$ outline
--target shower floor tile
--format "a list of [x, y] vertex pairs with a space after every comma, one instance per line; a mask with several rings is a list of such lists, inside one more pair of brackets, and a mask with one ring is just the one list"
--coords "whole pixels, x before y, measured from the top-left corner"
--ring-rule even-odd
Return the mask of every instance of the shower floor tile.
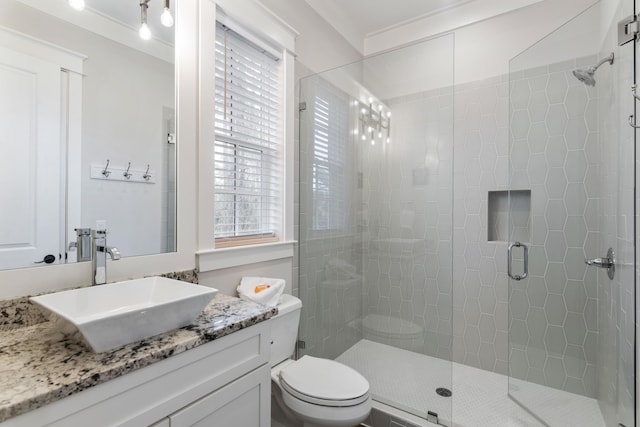
[[[389, 406], [397, 408], [409, 414], [404, 418], [412, 425], [433, 426], [425, 420], [428, 411], [437, 412], [441, 424], [456, 427], [518, 427], [541, 426], [542, 424], [507, 396], [509, 382], [507, 376], [404, 350], [367, 340], [362, 340], [335, 359], [357, 370], [369, 380], [373, 397], [383, 411]], [[553, 427], [599, 427], [604, 426], [596, 400], [530, 383], [518, 382], [516, 393], [527, 393], [526, 401], [544, 408], [545, 420]], [[453, 390], [453, 396], [448, 398], [439, 396], [434, 390], [438, 387], [445, 387]], [[395, 412], [393, 416], [402, 418], [401, 412]]]

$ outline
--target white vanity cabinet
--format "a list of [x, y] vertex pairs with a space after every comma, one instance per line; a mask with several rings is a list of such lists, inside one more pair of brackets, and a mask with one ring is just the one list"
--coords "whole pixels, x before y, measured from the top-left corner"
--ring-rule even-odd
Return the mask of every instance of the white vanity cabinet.
[[270, 371], [269, 366], [270, 322], [265, 321], [109, 381], [0, 423], [0, 427], [68, 426], [129, 426], [133, 427], [216, 426], [268, 427], [270, 423]]

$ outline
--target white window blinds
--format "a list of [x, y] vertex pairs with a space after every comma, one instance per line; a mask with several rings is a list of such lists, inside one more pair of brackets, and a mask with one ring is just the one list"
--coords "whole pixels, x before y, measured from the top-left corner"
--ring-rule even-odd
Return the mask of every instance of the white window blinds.
[[216, 28], [215, 109], [215, 202], [214, 213], [215, 217], [214, 234], [216, 238], [230, 238], [252, 236], [261, 237], [278, 236], [281, 222], [281, 193], [283, 173], [281, 157], [282, 152], [279, 63], [278, 59], [231, 30], [218, 23]]
[[342, 230], [346, 229], [347, 205], [347, 146], [349, 139], [348, 125], [349, 121], [348, 100], [340, 96], [325, 83], [320, 83], [316, 88], [315, 98], [313, 108], [313, 130], [312, 187], [312, 216], [313, 230]]

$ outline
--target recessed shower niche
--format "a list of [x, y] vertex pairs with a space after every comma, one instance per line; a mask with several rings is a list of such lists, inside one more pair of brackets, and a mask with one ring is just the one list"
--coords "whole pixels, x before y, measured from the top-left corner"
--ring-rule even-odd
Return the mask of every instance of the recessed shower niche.
[[[531, 204], [531, 190], [513, 190], [509, 191], [489, 191], [488, 196], [488, 206], [487, 225], [488, 241], [500, 241], [504, 242], [511, 241], [530, 242]], [[509, 222], [511, 217], [511, 225]]]

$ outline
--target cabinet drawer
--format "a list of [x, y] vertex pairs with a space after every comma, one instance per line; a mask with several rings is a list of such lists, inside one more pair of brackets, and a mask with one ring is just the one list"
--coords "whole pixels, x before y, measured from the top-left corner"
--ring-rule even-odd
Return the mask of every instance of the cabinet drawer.
[[270, 369], [268, 365], [264, 365], [260, 368], [229, 384], [170, 416], [170, 427], [196, 427], [200, 426], [215, 427], [243, 426], [260, 427], [268, 427], [270, 423]]

